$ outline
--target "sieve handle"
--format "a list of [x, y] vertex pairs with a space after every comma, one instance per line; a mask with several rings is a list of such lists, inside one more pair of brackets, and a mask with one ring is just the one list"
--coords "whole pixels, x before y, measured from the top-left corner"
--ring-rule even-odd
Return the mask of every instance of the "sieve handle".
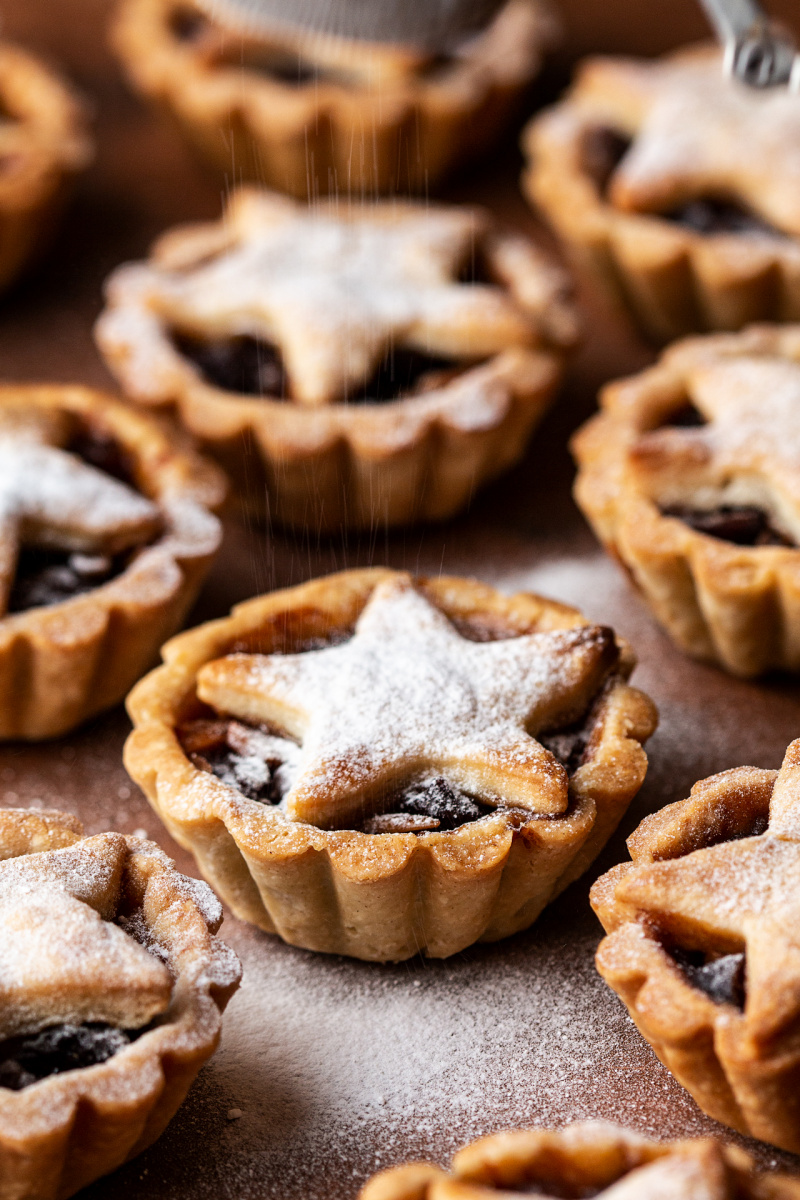
[[755, 0], [701, 0], [702, 5], [725, 51], [725, 71], [752, 87], [763, 88], [786, 85], [795, 91], [800, 90], [800, 59], [793, 39], [783, 27], [769, 20]]

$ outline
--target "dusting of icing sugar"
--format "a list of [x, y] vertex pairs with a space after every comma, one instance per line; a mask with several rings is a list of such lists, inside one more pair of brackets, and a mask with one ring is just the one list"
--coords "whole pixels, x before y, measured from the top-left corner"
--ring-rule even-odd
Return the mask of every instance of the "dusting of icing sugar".
[[800, 104], [796, 95], [784, 89], [755, 89], [724, 75], [717, 55], [709, 55], [650, 63], [629, 63], [610, 69], [623, 71], [625, 89], [633, 92], [646, 114], [633, 143], [614, 173], [610, 193], [613, 201], [638, 211], [660, 211], [665, 197], [680, 191], [690, 198], [708, 193], [709, 180], [737, 195], [756, 212], [790, 234], [800, 235]]
[[722, 1200], [725, 1196], [733, 1200], [734, 1193], [727, 1190], [720, 1192], [720, 1164], [716, 1159], [711, 1168], [701, 1157], [688, 1151], [675, 1153], [633, 1171], [599, 1194], [607, 1200]]
[[567, 806], [566, 774], [553, 756], [527, 731], [545, 728], [566, 710], [581, 712], [597, 689], [610, 664], [608, 632], [596, 627], [582, 627], [479, 643], [461, 637], [445, 616], [407, 580], [390, 580], [378, 585], [358, 621], [352, 638], [341, 645], [295, 655], [234, 655], [205, 666], [198, 675], [198, 695], [221, 712], [279, 727], [302, 743], [284, 805], [289, 817], [335, 827], [369, 796], [389, 794], [415, 774], [440, 771], [472, 794], [494, 794], [538, 812], [562, 812]]
[[0, 1038], [35, 1031], [62, 1021], [105, 1021], [122, 1028], [138, 1028], [168, 1007], [171, 991], [171, 976], [162, 964], [112, 921], [118, 898], [120, 875], [127, 852], [123, 838], [105, 833], [65, 849], [22, 856], [0, 862]]
[[[112, 308], [99, 324], [100, 341], [152, 340], [152, 323], [141, 311], [141, 304], [171, 324], [215, 337], [252, 335], [279, 345], [292, 385], [292, 398], [300, 404], [329, 404], [371, 376], [387, 346], [404, 343], [427, 352], [479, 357], [533, 340], [531, 321], [500, 287], [462, 284], [454, 278], [482, 225], [474, 213], [452, 209], [377, 206], [340, 219], [325, 210], [310, 210], [264, 194], [241, 200], [229, 209], [230, 246], [207, 261], [200, 246], [196, 264], [128, 266], [111, 276], [108, 287]], [[121, 325], [121, 312], [130, 314]]]

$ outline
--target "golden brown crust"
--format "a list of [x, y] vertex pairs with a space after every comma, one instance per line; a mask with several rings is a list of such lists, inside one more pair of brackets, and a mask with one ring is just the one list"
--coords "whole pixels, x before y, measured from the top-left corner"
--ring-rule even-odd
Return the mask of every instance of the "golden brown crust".
[[[792, 426], [763, 410], [764, 434], [773, 450], [761, 454], [759, 437], [742, 439], [749, 466], [731, 461], [727, 486], [752, 489], [744, 504], [758, 502], [791, 537], [792, 545], [739, 545], [700, 533], [682, 520], [663, 515], [658, 503], [665, 487], [684, 488], [688, 500], [695, 490], [702, 496], [706, 468], [725, 461], [716, 446], [722, 435], [709, 434], [713, 455], [681, 463], [678, 452], [657, 457], [650, 451], [668, 435], [678, 449], [696, 444], [687, 435], [704, 431], [658, 429], [670, 416], [700, 397], [710, 378], [729, 380], [729, 406], [738, 403], [740, 370], [742, 387], [748, 391], [764, 370], [779, 370], [791, 383], [800, 361], [800, 327], [755, 326], [741, 333], [686, 340], [669, 349], [655, 366], [632, 378], [608, 385], [601, 394], [601, 410], [574, 437], [572, 447], [579, 469], [574, 492], [579, 505], [606, 548], [623, 564], [665, 628], [689, 655], [718, 663], [735, 675], [753, 676], [772, 669], [800, 670], [800, 555], [795, 528], [798, 500], [782, 479], [793, 480], [782, 459], [793, 452]], [[746, 402], [758, 403], [758, 385]], [[716, 413], [708, 429], [718, 429], [720, 417]], [[703, 495], [699, 508], [713, 507]], [[720, 397], [723, 422], [726, 400]], [[739, 430], [748, 435], [749, 423]]]
[[33, 256], [41, 251], [75, 174], [86, 166], [92, 155], [92, 144], [88, 134], [86, 114], [83, 105], [62, 81], [32, 55], [8, 43], [0, 43], [0, 103], [8, 117], [0, 138], [0, 288], [6, 287]]
[[0, 739], [37, 739], [58, 736], [94, 714], [119, 702], [141, 674], [152, 664], [163, 641], [178, 628], [195, 597], [219, 545], [222, 529], [213, 513], [223, 502], [226, 484], [217, 467], [193, 453], [178, 448], [176, 437], [153, 419], [133, 411], [107, 395], [80, 387], [6, 385], [0, 389], [0, 415], [23, 405], [27, 414], [41, 413], [46, 420], [55, 414], [112, 437], [131, 459], [136, 488], [156, 504], [164, 524], [160, 537], [140, 551], [121, 574], [96, 589], [63, 602], [0, 616]]
[[[697, 783], [688, 798], [646, 819], [627, 842], [633, 861], [614, 868], [592, 886], [591, 902], [609, 936], [599, 945], [597, 970], [622, 999], [643, 1036], [706, 1113], [738, 1130], [797, 1153], [800, 1148], [800, 1041], [798, 1037], [800, 989], [793, 945], [796, 906], [798, 775], [800, 742], [790, 744], [780, 773], [742, 766]], [[746, 951], [746, 993], [743, 1010], [722, 995], [717, 999], [696, 985], [671, 953], [677, 945], [715, 955]]]
[[[437, 67], [431, 56], [413, 47], [369, 44], [276, 30], [273, 36], [255, 40], [207, 22], [191, 37], [181, 38], [176, 31], [177, 15], [193, 11], [184, 0], [125, 0], [118, 10], [112, 32], [113, 45], [135, 86], [174, 115], [191, 141], [221, 170], [286, 191], [304, 200], [328, 192], [373, 196], [388, 192], [415, 192], [433, 186], [458, 162], [480, 153], [503, 128], [527, 84], [537, 75], [543, 53], [553, 39], [553, 21], [536, 0], [511, 0], [486, 32], [465, 46], [447, 67]], [[258, 71], [272, 58], [282, 71], [318, 70], [323, 76], [302, 87]]]
[[[415, 205], [315, 206], [313, 214], [274, 194], [243, 188], [231, 199], [222, 222], [173, 229], [156, 243], [149, 263], [122, 267], [107, 282], [108, 304], [95, 329], [99, 347], [127, 394], [140, 403], [172, 408], [183, 425], [225, 465], [246, 510], [285, 524], [323, 530], [446, 519], [466, 504], [476, 487], [516, 462], [551, 400], [561, 376], [562, 354], [577, 338], [576, 316], [566, 275], [525, 238], [498, 232], [485, 212]], [[417, 292], [420, 288], [414, 238], [429, 240], [431, 266], [421, 286], [448, 289], [447, 298], [396, 329], [392, 344], [453, 358], [462, 365], [458, 374], [422, 392], [379, 403], [344, 403], [320, 385], [296, 402], [268, 394], [255, 397], [213, 387], [174, 345], [170, 333], [187, 322], [194, 336], [226, 338], [241, 325], [276, 343], [292, 374], [324, 353], [329, 371], [338, 356], [344, 372], [344, 351], [367, 324], [378, 327], [374, 342], [380, 347], [381, 321], [370, 306], [373, 277], [357, 276], [350, 303], [330, 299], [322, 320], [312, 306], [329, 294], [330, 248], [325, 242], [319, 264], [300, 257], [320, 226], [336, 234], [341, 247], [335, 270], [348, 268], [347, 245], [351, 225], [360, 239], [404, 238], [401, 250], [392, 251]], [[309, 282], [304, 304], [281, 305], [261, 287], [257, 257], [265, 238], [288, 237], [286, 254], [295, 253]], [[486, 256], [496, 287], [459, 288], [453, 276], [461, 249], [468, 254], [470, 246]], [[208, 303], [210, 285], [196, 288], [206, 270], [222, 270], [217, 301]], [[233, 264], [248, 286], [241, 296], [229, 287]], [[371, 315], [362, 325], [355, 322], [349, 309], [362, 302]], [[354, 389], [367, 381], [362, 374], [351, 382]], [[367, 359], [366, 376], [378, 363]]]
[[744, 1150], [710, 1139], [654, 1142], [607, 1122], [589, 1121], [559, 1129], [504, 1132], [480, 1139], [455, 1154], [450, 1171], [423, 1162], [383, 1171], [367, 1182], [358, 1200], [489, 1200], [493, 1196], [510, 1197], [524, 1191], [556, 1196], [619, 1194], [629, 1200], [650, 1200], [655, 1195], [677, 1199], [691, 1195], [713, 1196], [719, 1200], [759, 1200], [800, 1197], [800, 1182], [788, 1176], [760, 1173]]
[[[346, 572], [244, 603], [226, 617], [171, 640], [164, 649], [165, 664], [138, 685], [127, 702], [135, 727], [125, 749], [126, 766], [177, 840], [193, 852], [203, 872], [239, 916], [302, 947], [378, 960], [399, 960], [420, 952], [444, 958], [477, 940], [497, 940], [529, 925], [549, 901], [586, 868], [607, 840], [645, 776], [646, 758], [641, 745], [655, 727], [655, 712], [650, 700], [624, 682], [634, 662], [624, 647], [619, 670], [597, 702], [590, 748], [571, 780], [569, 811], [555, 818], [529, 820], [518, 830], [502, 811], [446, 833], [374, 835], [348, 830], [325, 830], [286, 818], [281, 811], [250, 800], [191, 765], [178, 740], [175, 727], [197, 712], [195, 683], [202, 665], [233, 651], [286, 652], [333, 631], [350, 631], [378, 583], [407, 576], [378, 568]], [[578, 611], [525, 593], [508, 598], [477, 582], [445, 577], [423, 582], [425, 593], [450, 620], [504, 636], [586, 625]]]
[[[61, 1200], [142, 1151], [159, 1136], [176, 1111], [203, 1063], [213, 1054], [219, 1038], [221, 1014], [239, 982], [240, 967], [233, 953], [214, 936], [221, 921], [221, 908], [205, 885], [177, 874], [171, 861], [152, 843], [128, 836], [120, 904], [141, 912], [146, 928], [162, 950], [174, 978], [171, 1002], [163, 1021], [102, 1064], [48, 1077], [17, 1092], [0, 1087], [0, 1173], [5, 1191], [16, 1200]], [[68, 814], [1, 810], [0, 815], [0, 859], [78, 845], [82, 839], [80, 823]]]
[[[522, 139], [529, 162], [523, 176], [523, 187], [532, 202], [543, 212], [575, 257], [638, 324], [646, 336], [661, 344], [695, 331], [739, 329], [753, 321], [795, 321], [800, 319], [800, 248], [796, 236], [766, 236], [735, 232], [702, 233], [646, 211], [631, 211], [610, 202], [587, 166], [587, 138], [599, 127], [612, 127], [622, 134], [634, 138], [643, 118], [641, 98], [626, 96], [627, 74], [648, 69], [645, 60], [589, 59], [579, 71], [576, 83], [563, 101], [531, 121]], [[661, 60], [652, 68], [711, 60], [716, 71], [715, 52], [693, 47]], [[695, 194], [730, 193], [727, 178], [716, 187]]]

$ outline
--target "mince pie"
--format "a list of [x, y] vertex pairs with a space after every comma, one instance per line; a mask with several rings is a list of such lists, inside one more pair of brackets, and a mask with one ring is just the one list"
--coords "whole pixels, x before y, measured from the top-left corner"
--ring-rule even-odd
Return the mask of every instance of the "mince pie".
[[487, 214], [475, 210], [406, 204], [302, 207], [276, 194], [245, 189], [238, 192], [219, 223], [179, 228], [159, 240], [149, 262], [118, 268], [107, 284], [108, 304], [95, 329], [99, 346], [127, 394], [143, 404], [173, 407], [184, 426], [225, 464], [247, 509], [287, 524], [324, 530], [448, 517], [467, 502], [476, 485], [517, 461], [553, 394], [561, 373], [561, 348], [575, 340], [575, 318], [564, 274], [523, 237], [498, 233]]
[[651, 701], [625, 683], [635, 661], [607, 628], [588, 624], [576, 610], [523, 593], [507, 599], [485, 585], [461, 579], [416, 580], [404, 573], [371, 569], [347, 572], [248, 601], [223, 620], [199, 627], [166, 644], [164, 665], [140, 683], [128, 699], [135, 728], [126, 746], [125, 763], [175, 838], [194, 853], [203, 872], [238, 916], [305, 948], [375, 960], [401, 960], [420, 952], [443, 958], [479, 940], [497, 940], [530, 925], [545, 905], [585, 870], [606, 842], [644, 778], [647, 762], [642, 746], [657, 721]]
[[689, 339], [670, 348], [655, 366], [632, 378], [608, 385], [601, 396], [602, 411], [576, 434], [572, 445], [579, 467], [575, 496], [601, 541], [625, 567], [671, 636], [691, 655], [717, 663], [736, 675], [751, 676], [773, 669], [800, 671], [800, 326], [758, 326], [742, 332]]
[[755, 320], [800, 320], [800, 97], [784, 88], [758, 90], [724, 75], [719, 51], [697, 46], [656, 61], [604, 58], [586, 61], [566, 99], [532, 122], [524, 139], [531, 162], [524, 181], [528, 192], [578, 259], [632, 315], [645, 335], [662, 343], [693, 331], [736, 330]]
[[93, 152], [83, 104], [53, 72], [37, 59], [21, 49], [0, 41], [0, 288], [6, 287], [32, 258], [39, 254], [54, 226], [74, 176], [88, 164]]
[[439, 54], [417, 46], [359, 41], [278, 27], [264, 37], [228, 27], [193, 0], [123, 0], [113, 26], [113, 43], [135, 88], [170, 112], [205, 157], [231, 177], [255, 180], [309, 201], [326, 192], [361, 196], [429, 190], [453, 167], [492, 146], [536, 73], [555, 32], [552, 17], [537, 0], [508, 0], [486, 30]]
[[214, 936], [222, 920], [221, 906], [205, 884], [178, 874], [173, 864], [154, 843], [110, 832], [83, 838], [79, 821], [65, 813], [0, 809], [0, 1177], [3, 1195], [19, 1200], [62, 1200], [155, 1142], [176, 1111], [203, 1063], [214, 1053], [219, 1037], [222, 1011], [237, 988], [241, 971], [235, 955]]
[[455, 1154], [449, 1171], [421, 1161], [384, 1171], [372, 1178], [360, 1193], [359, 1200], [491, 1200], [495, 1196], [509, 1199], [519, 1194], [537, 1195], [546, 1200], [581, 1200], [587, 1196], [615, 1200], [800, 1200], [800, 1179], [761, 1172], [746, 1151], [711, 1138], [655, 1142], [608, 1122], [586, 1121], [555, 1131], [538, 1129], [501, 1132], [478, 1140]]
[[198, 591], [219, 545], [222, 528], [212, 512], [224, 500], [225, 484], [219, 468], [176, 446], [175, 437], [150, 417], [138, 414], [106, 395], [82, 387], [5, 385], [0, 388], [0, 739], [37, 739], [60, 735], [92, 715], [119, 702], [156, 657], [160, 646], [179, 626]]
[[591, 902], [609, 936], [600, 945], [596, 963], [601, 974], [622, 999], [643, 1036], [706, 1113], [733, 1128], [796, 1153], [800, 1151], [800, 942], [797, 919], [800, 914], [800, 739], [789, 746], [780, 772], [746, 767], [726, 771], [695, 784], [689, 797], [645, 819], [628, 841], [632, 862], [612, 868], [592, 889]]

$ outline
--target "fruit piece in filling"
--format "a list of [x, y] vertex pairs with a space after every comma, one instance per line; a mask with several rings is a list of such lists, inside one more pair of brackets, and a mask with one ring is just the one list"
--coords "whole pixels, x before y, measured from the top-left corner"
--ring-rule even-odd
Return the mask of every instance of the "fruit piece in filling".
[[693, 509], [687, 506], [668, 506], [661, 509], [662, 515], [679, 519], [695, 530], [708, 536], [743, 546], [794, 546], [794, 542], [775, 527], [766, 511], [754, 506], [739, 506], [725, 505], [709, 511]]
[[703, 992], [716, 1003], [732, 1005], [743, 1011], [745, 1002], [745, 976], [746, 962], [744, 953], [732, 953], [716, 958], [712, 958], [699, 951], [689, 951], [674, 947], [669, 952], [692, 986]]

